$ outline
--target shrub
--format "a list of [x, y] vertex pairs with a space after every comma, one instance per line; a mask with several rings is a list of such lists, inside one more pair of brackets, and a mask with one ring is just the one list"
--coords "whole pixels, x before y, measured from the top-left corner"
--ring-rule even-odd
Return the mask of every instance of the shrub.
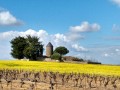
[[85, 61], [81, 58], [82, 59], [75, 57], [74, 56], [73, 61], [77, 61], [81, 62]]
[[51, 55], [51, 59], [60, 60], [60, 54], [58, 53], [53, 53], [55, 54]]
[[65, 56], [64, 55], [63, 60], [68, 61], [75, 61], [82, 62], [85, 61], [81, 58], [79, 58], [71, 56]]
[[101, 62], [89, 60], [86, 62], [89, 64], [101, 64]]

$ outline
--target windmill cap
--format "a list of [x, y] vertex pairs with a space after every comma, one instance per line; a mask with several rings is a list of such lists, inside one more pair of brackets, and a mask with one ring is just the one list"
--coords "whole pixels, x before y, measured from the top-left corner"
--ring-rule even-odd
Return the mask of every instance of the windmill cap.
[[52, 42], [49, 42], [46, 47], [52, 47], [54, 46], [50, 43]]

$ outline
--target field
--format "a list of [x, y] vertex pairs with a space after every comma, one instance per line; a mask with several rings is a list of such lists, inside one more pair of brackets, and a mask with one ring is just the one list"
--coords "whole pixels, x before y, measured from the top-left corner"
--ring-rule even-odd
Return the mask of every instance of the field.
[[47, 62], [31, 61], [19, 61], [15, 60], [17, 61], [0, 61], [0, 69], [17, 69], [21, 70], [19, 69], [28, 70], [43, 71], [50, 71], [54, 72], [67, 73], [73, 73], [71, 72], [77, 73], [92, 74], [105, 75], [116, 76], [120, 76], [120, 66], [106, 65], [100, 65], [84, 64], [79, 64], [65, 63], [51, 62]]
[[55, 62], [48, 62], [30, 61], [16, 61], [18, 60], [12, 61], [14, 60], [8, 61], [2, 61], [1, 59], [0, 64], [0, 90], [42, 90], [65, 90], [107, 90], [112, 90], [117, 89], [115, 90], [120, 90], [120, 66], [108, 65], [101, 65], [83, 64], [63, 63]]

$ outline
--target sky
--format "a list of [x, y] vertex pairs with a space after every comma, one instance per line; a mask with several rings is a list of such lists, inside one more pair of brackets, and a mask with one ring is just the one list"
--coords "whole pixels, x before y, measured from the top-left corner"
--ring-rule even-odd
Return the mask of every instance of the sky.
[[54, 49], [55, 48], [59, 46], [64, 46], [68, 48], [70, 52], [66, 55], [69, 55], [85, 59], [90, 59], [90, 60], [102, 62], [104, 64], [115, 64], [120, 65], [120, 0], [11, 0], [0, 0], [0, 60], [4, 60], [13, 59], [11, 55], [10, 54], [12, 48], [11, 47], [10, 41], [16, 37], [21, 36], [25, 37], [27, 35], [35, 36], [40, 37], [40, 41], [44, 44], [44, 49], [48, 42], [50, 42], [54, 45]]

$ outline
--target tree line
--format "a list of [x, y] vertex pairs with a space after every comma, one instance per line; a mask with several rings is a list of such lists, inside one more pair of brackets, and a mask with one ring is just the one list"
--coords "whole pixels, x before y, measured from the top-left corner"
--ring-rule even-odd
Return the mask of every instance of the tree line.
[[[40, 42], [38, 37], [34, 36], [33, 36], [27, 35], [29, 36], [23, 37], [20, 36], [16, 37], [10, 41], [12, 49], [11, 50], [11, 54], [13, 58], [20, 59], [26, 58], [30, 60], [37, 60], [37, 57], [39, 57], [43, 55], [43, 50], [44, 50], [42, 42]], [[62, 56], [68, 53], [69, 53], [69, 51], [66, 47], [62, 46], [60, 46], [56, 48], [55, 49], [53, 53], [54, 54], [50, 56], [52, 57], [50, 58], [55, 59], [62, 61]]]

